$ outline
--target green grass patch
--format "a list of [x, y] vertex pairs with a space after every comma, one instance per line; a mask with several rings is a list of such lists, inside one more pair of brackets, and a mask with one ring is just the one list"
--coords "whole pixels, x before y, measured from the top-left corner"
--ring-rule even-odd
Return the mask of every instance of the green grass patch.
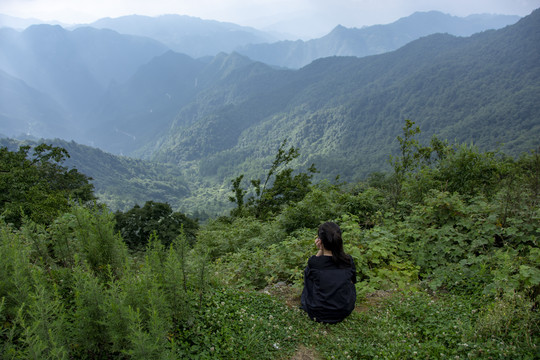
[[313, 324], [314, 330], [310, 345], [315, 347], [323, 359], [490, 359], [535, 359], [539, 354], [539, 313], [530, 311], [531, 303], [518, 295], [513, 298], [498, 299], [494, 300], [460, 296], [448, 294], [434, 297], [426, 292], [420, 291], [408, 293], [399, 293], [370, 308], [363, 312], [356, 312], [343, 322], [334, 326]]
[[202, 359], [265, 359], [285, 358], [293, 353], [297, 346], [306, 335], [311, 323], [305, 314], [299, 309], [290, 308], [277, 299], [267, 294], [256, 292], [248, 292], [227, 288], [219, 290], [214, 290], [207, 296], [198, 310], [192, 323], [180, 329], [174, 334], [174, 340], [178, 346], [178, 354], [181, 358]]

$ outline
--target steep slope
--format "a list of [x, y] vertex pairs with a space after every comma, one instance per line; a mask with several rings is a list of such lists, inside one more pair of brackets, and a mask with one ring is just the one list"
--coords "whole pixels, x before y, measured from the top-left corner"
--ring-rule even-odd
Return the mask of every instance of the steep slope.
[[0, 29], [0, 69], [24, 82], [35, 89], [50, 96], [68, 112], [74, 128], [85, 129], [85, 116], [96, 107], [111, 82], [123, 82], [140, 66], [155, 56], [163, 53], [167, 50], [165, 46], [153, 40], [119, 34], [109, 30], [99, 30], [88, 28], [82, 28], [72, 31], [68, 31], [59, 26], [41, 25], [34, 25], [21, 32], [10, 29]]
[[32, 88], [22, 81], [0, 70], [0, 128], [4, 136], [18, 136], [22, 134], [30, 134], [41, 137], [50, 137], [57, 136], [62, 137], [68, 135], [69, 122], [67, 121], [66, 114], [62, 107], [47, 95]]
[[244, 77], [243, 88], [252, 89], [253, 96], [236, 103], [224, 102], [223, 97], [197, 98], [199, 108], [215, 100], [223, 105], [220, 109], [201, 116], [189, 126], [173, 126], [159, 143], [156, 159], [181, 163], [187, 160], [197, 160], [204, 175], [218, 175], [224, 180], [240, 168], [255, 172], [275, 150], [282, 139], [287, 138], [302, 149], [305, 163], [315, 162], [325, 176], [340, 174], [346, 179], [363, 176], [384, 166], [387, 155], [396, 148], [395, 137], [400, 133], [405, 117], [414, 120], [424, 131], [424, 140], [435, 134], [453, 141], [473, 141], [484, 149], [494, 149], [504, 143], [503, 150], [516, 154], [537, 147], [540, 134], [540, 50], [540, 11], [536, 11], [512, 26], [463, 38], [440, 34], [422, 38], [392, 53], [363, 58], [335, 57], [318, 60], [298, 71], [286, 71], [267, 68], [256, 76], [245, 76], [252, 71], [250, 65], [228, 76]]
[[494, 15], [473, 15], [463, 18], [453, 16], [434, 11], [429, 12], [418, 12], [387, 25], [378, 25], [361, 28], [346, 28], [338, 25], [334, 30], [324, 37], [307, 41], [284, 41], [268, 44], [250, 44], [237, 49], [238, 52], [251, 58], [268, 64], [292, 68], [300, 68], [319, 58], [331, 56], [356, 56], [360, 57], [393, 51], [406, 44], [423, 36], [438, 33], [446, 33], [458, 36], [468, 36], [489, 29], [497, 29], [516, 22], [520, 18], [516, 16]]
[[[143, 157], [146, 151], [140, 148], [152, 147], [158, 136], [166, 134], [170, 126], [186, 126], [205, 114], [210, 114], [226, 105], [237, 104], [257, 93], [261, 84], [251, 84], [246, 88], [244, 78], [252, 78], [259, 67], [270, 70], [266, 65], [258, 64], [238, 54], [220, 54], [210, 61], [197, 60], [185, 55], [170, 51], [154, 59], [139, 69], [127, 82], [110, 88], [99, 112], [91, 116], [94, 126], [89, 135], [93, 144], [103, 149], [116, 153], [131, 154], [136, 153]], [[204, 106], [196, 106], [202, 102]]]
[[240, 26], [235, 24], [201, 19], [189, 16], [173, 15], [164, 15], [156, 17], [151, 17], [135, 15], [116, 18], [109, 18], [101, 19], [91, 24], [92, 27], [112, 29], [120, 33], [149, 37], [161, 42], [174, 51], [181, 52], [196, 58], [203, 56], [214, 56], [220, 52], [231, 52], [236, 48], [247, 44], [268, 42], [275, 40], [271, 35], [252, 28]]
[[196, 90], [196, 78], [204, 64], [189, 57], [169, 51], [163, 55], [155, 58], [141, 67], [127, 82], [113, 86], [109, 89], [99, 110], [92, 118], [93, 127], [89, 134], [94, 144], [103, 149], [116, 153], [127, 153], [151, 140], [154, 136], [168, 126], [176, 114], [178, 110], [192, 99]]

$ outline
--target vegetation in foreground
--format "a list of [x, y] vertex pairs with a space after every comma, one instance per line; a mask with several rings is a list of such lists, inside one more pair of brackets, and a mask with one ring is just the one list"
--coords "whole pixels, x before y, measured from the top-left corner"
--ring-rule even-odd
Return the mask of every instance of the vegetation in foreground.
[[[276, 165], [263, 192], [260, 181], [251, 182], [254, 191], [242, 190], [242, 179], [233, 184], [233, 202], [238, 206], [232, 214], [201, 226], [159, 204], [148, 204], [130, 212], [114, 214], [88, 197], [87, 184], [81, 176], [66, 177], [68, 170], [43, 155], [60, 149], [41, 148], [41, 162], [1, 151], [2, 220], [0, 227], [0, 351], [5, 359], [39, 359], [100, 358], [288, 359], [300, 345], [312, 348], [322, 358], [350, 359], [464, 358], [533, 359], [538, 357], [540, 272], [539, 227], [540, 154], [532, 153], [515, 160], [498, 153], [481, 153], [472, 145], [449, 145], [434, 138], [428, 147], [418, 143], [413, 122], [407, 122], [399, 140], [401, 155], [392, 159], [393, 174], [373, 174], [365, 184], [310, 184], [309, 174], [293, 175], [286, 161]], [[293, 300], [266, 293], [279, 281], [293, 296], [301, 290], [304, 263], [313, 252], [313, 240], [318, 224], [328, 219], [340, 223], [348, 252], [354, 257], [359, 273], [358, 310], [342, 323], [330, 326], [311, 322]], [[306, 185], [300, 198], [292, 197], [296, 179]], [[46, 204], [47, 197], [66, 207], [42, 206], [37, 212], [31, 203]], [[373, 293], [385, 293], [385, 298], [375, 304], [369, 302]], [[16, 174], [21, 192], [10, 192]], [[64, 193], [59, 179], [73, 179]], [[141, 238], [137, 225], [149, 235]]]

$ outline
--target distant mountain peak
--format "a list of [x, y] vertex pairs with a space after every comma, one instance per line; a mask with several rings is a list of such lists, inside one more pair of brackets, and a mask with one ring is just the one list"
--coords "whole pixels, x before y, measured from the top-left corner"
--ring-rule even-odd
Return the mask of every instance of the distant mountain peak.
[[159, 41], [175, 51], [184, 53], [195, 58], [206, 56], [214, 56], [221, 51], [230, 52], [241, 46], [252, 43], [262, 43], [276, 40], [274, 36], [254, 28], [248, 27], [226, 22], [221, 22], [214, 20], [207, 20], [185, 15], [165, 14], [155, 17], [133, 15], [116, 18], [107, 18], [99, 20], [89, 25], [98, 28], [108, 28], [123, 34], [145, 36]]
[[334, 32], [346, 30], [347, 30], [349, 29], [344, 26], [340, 24], [339, 24], [331, 31]]
[[416, 12], [409, 16], [401, 18], [391, 24], [383, 25], [376, 25], [360, 28], [348, 28], [341, 25], [336, 26], [331, 32], [320, 38], [307, 41], [283, 41], [270, 44], [251, 44], [236, 50], [252, 59], [272, 65], [293, 68], [300, 68], [319, 58], [334, 56], [354, 56], [361, 57], [383, 53], [395, 50], [416, 39], [436, 33], [447, 33], [457, 36], [467, 36], [490, 29], [497, 29], [514, 23], [519, 20], [519, 16], [501, 16], [497, 15], [484, 17], [480, 16], [475, 18], [462, 18], [443, 13], [439, 11], [430, 11], [426, 12]]

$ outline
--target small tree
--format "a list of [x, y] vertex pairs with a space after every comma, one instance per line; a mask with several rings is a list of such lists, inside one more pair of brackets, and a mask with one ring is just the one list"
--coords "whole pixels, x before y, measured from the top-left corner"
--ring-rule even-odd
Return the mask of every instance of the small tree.
[[414, 177], [418, 177], [417, 175], [420, 170], [428, 167], [436, 161], [446, 158], [451, 150], [446, 141], [442, 141], [433, 135], [429, 146], [422, 146], [416, 138], [416, 135], [422, 133], [418, 126], [414, 127], [415, 122], [407, 119], [403, 128], [403, 136], [397, 136], [401, 153], [398, 157], [390, 156], [389, 160], [394, 170], [393, 176], [390, 187], [391, 201], [394, 208], [403, 198], [403, 184], [408, 180]]
[[143, 249], [147, 244], [151, 234], [156, 233], [161, 242], [166, 246], [170, 245], [178, 235], [184, 231], [186, 237], [192, 245], [195, 240], [195, 233], [198, 228], [198, 222], [179, 212], [174, 212], [169, 204], [149, 201], [141, 208], [137, 205], [125, 213], [119, 212], [115, 213], [116, 221], [116, 231], [120, 232], [124, 240], [131, 249]]
[[264, 183], [261, 179], [251, 180], [251, 184], [256, 195], [245, 201], [244, 197], [247, 192], [241, 188], [241, 183], [244, 176], [243, 174], [231, 181], [234, 195], [229, 197], [230, 201], [236, 203], [236, 208], [232, 210], [231, 216], [240, 216], [244, 214], [252, 214], [257, 218], [264, 219], [271, 213], [278, 213], [283, 205], [296, 201], [301, 201], [310, 190], [311, 178], [317, 171], [313, 163], [308, 169], [306, 173], [302, 172], [293, 176], [293, 169], [285, 167], [292, 161], [299, 156], [298, 148], [292, 147], [286, 150], [287, 140], [285, 139], [280, 146], [270, 169], [264, 178]]

